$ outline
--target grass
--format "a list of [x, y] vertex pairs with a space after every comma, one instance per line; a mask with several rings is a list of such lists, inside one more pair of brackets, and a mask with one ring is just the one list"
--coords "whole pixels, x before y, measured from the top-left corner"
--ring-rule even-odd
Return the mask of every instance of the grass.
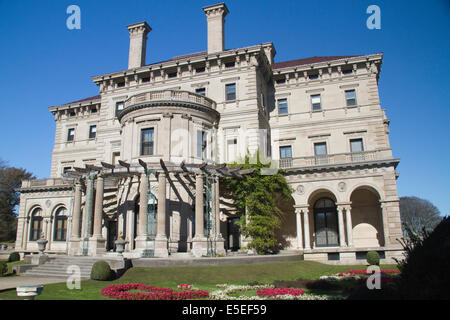
[[[277, 280], [316, 279], [324, 275], [329, 275], [354, 269], [362, 269], [366, 267], [360, 265], [346, 266], [342, 265], [338, 266], [323, 264], [311, 261], [297, 261], [293, 262], [280, 262], [240, 265], [208, 266], [153, 267], [138, 267], [129, 269], [122, 277], [113, 281], [98, 281], [90, 280], [82, 281], [80, 290], [69, 290], [65, 283], [44, 285], [43, 293], [35, 299], [38, 300], [110, 300], [99, 293], [103, 288], [111, 284], [132, 283], [138, 283], [163, 287], [176, 288], [179, 283], [189, 283], [202, 290], [207, 290], [211, 291], [216, 289], [216, 284], [238, 284], [242, 285], [254, 282], [267, 284]], [[18, 299], [15, 290], [0, 292], [0, 299]], [[397, 269], [396, 265], [381, 265], [382, 269]]]

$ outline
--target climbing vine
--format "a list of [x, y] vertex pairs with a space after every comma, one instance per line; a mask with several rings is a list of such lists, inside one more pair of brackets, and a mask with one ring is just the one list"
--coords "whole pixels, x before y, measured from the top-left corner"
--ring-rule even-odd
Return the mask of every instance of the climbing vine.
[[256, 169], [253, 173], [245, 175], [241, 178], [222, 178], [221, 185], [225, 185], [225, 196], [233, 199], [235, 208], [240, 218], [238, 223], [244, 236], [250, 239], [248, 247], [255, 249], [258, 254], [266, 254], [275, 253], [278, 249], [275, 235], [277, 230], [281, 229], [281, 220], [283, 213], [280, 209], [280, 203], [291, 199], [291, 189], [281, 171], [277, 171], [273, 174], [267, 175], [261, 174], [263, 168], [269, 168], [271, 164], [263, 164], [260, 160], [258, 150], [255, 156], [247, 155], [241, 163], [234, 163], [229, 167], [242, 166], [242, 170], [247, 169]]

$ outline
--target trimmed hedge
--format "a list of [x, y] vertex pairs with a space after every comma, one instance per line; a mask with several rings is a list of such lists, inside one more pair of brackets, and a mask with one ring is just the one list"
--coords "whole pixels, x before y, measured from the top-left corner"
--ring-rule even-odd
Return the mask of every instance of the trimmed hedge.
[[366, 259], [369, 265], [379, 265], [380, 261], [380, 258], [379, 254], [375, 251], [369, 251], [366, 256]]
[[113, 273], [108, 263], [104, 261], [98, 261], [96, 262], [95, 262], [91, 270], [90, 279], [94, 280], [105, 281], [111, 280], [113, 277]]
[[19, 253], [15, 252], [13, 252], [9, 255], [8, 262], [13, 262], [20, 261], [20, 257]]
[[8, 269], [7, 264], [5, 261], [0, 261], [0, 277], [4, 277], [2, 276], [6, 275]]

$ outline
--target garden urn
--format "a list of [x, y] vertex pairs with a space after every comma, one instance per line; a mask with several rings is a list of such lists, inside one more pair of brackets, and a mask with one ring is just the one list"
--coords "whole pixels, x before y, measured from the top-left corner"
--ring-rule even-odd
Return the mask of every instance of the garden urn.
[[44, 239], [45, 238], [40, 238], [38, 241], [37, 239], [38, 249], [39, 250], [41, 255], [45, 254], [44, 253], [45, 248], [47, 243], [48, 243], [48, 240]]
[[121, 238], [119, 238], [119, 239], [115, 241], [116, 248], [116, 252], [118, 252], [121, 257], [122, 255], [122, 254], [125, 250], [125, 246], [128, 242]]

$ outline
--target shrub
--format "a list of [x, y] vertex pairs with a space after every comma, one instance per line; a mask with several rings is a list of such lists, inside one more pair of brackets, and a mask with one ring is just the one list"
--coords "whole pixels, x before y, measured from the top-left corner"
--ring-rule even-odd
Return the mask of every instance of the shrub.
[[366, 259], [369, 265], [379, 265], [380, 261], [380, 258], [379, 254], [375, 251], [369, 251], [366, 256]]
[[4, 276], [5, 275], [6, 275], [8, 269], [6, 261], [0, 261], [0, 277]]
[[421, 234], [415, 234], [411, 230], [407, 230], [409, 237], [401, 242], [405, 251], [405, 260], [399, 262], [399, 268], [401, 271], [399, 278], [399, 288], [402, 298], [407, 299], [429, 299], [433, 300], [440, 299], [450, 300], [450, 278], [449, 274], [450, 266], [450, 217], [445, 217], [431, 234], [424, 230]]
[[15, 252], [13, 252], [9, 255], [8, 262], [11, 262], [20, 261], [20, 257], [19, 253]]
[[108, 263], [104, 261], [99, 261], [95, 262], [91, 270], [90, 279], [104, 281], [111, 280], [113, 276], [113, 273]]

